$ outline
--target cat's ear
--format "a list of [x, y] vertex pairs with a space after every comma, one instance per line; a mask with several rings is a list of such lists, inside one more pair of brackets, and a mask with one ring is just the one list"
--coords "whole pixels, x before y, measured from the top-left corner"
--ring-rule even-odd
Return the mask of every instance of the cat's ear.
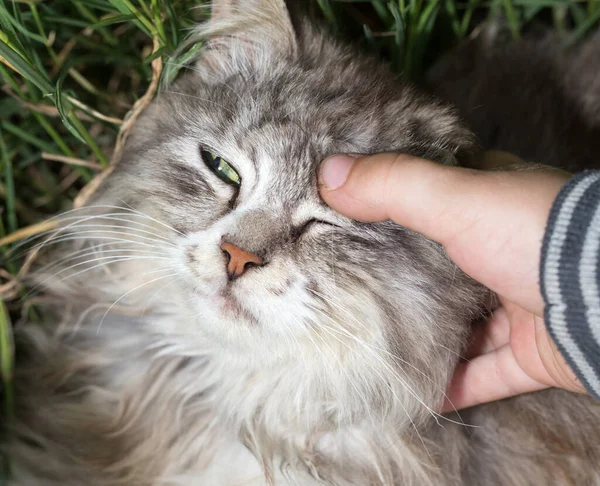
[[297, 49], [296, 35], [285, 0], [212, 0], [210, 20], [198, 28], [196, 38], [203, 38], [206, 42], [197, 61], [196, 71], [207, 80], [214, 79], [218, 80], [233, 74], [255, 68], [266, 67], [277, 58], [295, 56]]

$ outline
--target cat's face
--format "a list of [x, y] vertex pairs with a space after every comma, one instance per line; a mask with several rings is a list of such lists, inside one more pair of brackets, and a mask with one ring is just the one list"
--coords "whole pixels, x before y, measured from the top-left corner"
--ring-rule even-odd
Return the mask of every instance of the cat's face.
[[[112, 178], [106, 197], [121, 200], [176, 229], [168, 234], [171, 264], [179, 278], [174, 286], [189, 308], [169, 330], [194, 343], [196, 338], [241, 363], [252, 363], [265, 369], [306, 366], [305, 372], [318, 377], [339, 395], [368, 395], [369, 406], [387, 408], [391, 389], [406, 411], [418, 408], [416, 395], [430, 403], [438, 399], [465, 335], [468, 322], [479, 312], [480, 296], [475, 286], [456, 270], [440, 248], [420, 236], [390, 223], [368, 224], [354, 222], [330, 210], [318, 196], [317, 174], [320, 161], [332, 153], [369, 153], [399, 149], [439, 160], [471, 150], [471, 138], [448, 110], [397, 81], [383, 66], [331, 41], [307, 25], [295, 32], [280, 1], [223, 2], [222, 16], [207, 27], [212, 43], [195, 66], [172, 86], [164, 90], [136, 126], [119, 169]], [[364, 396], [354, 409], [366, 407]]]

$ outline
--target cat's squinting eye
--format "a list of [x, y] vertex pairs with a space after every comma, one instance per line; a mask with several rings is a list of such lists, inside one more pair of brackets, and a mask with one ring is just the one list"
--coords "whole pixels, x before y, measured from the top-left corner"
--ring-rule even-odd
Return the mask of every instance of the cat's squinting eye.
[[237, 171], [226, 161], [221, 157], [208, 150], [201, 148], [201, 156], [205, 164], [224, 182], [238, 188], [241, 184], [241, 178]]

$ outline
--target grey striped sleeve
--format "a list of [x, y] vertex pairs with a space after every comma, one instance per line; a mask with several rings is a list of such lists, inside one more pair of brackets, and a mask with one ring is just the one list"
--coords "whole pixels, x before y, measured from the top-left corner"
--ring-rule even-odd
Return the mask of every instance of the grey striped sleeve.
[[600, 399], [600, 171], [587, 171], [572, 177], [559, 194], [550, 213], [542, 248], [540, 276], [542, 294], [546, 303], [545, 322], [552, 337], [566, 360], [588, 391]]

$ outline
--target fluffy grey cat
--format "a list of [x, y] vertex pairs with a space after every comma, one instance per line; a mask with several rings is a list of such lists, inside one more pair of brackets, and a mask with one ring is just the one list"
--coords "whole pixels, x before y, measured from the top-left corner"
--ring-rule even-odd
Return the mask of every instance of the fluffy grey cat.
[[[3, 447], [12, 460], [12, 486], [457, 485], [600, 485], [600, 406], [592, 399], [552, 389], [445, 416], [437, 413], [454, 366], [469, 340], [471, 325], [489, 312], [490, 293], [458, 270], [437, 244], [392, 223], [360, 224], [334, 213], [319, 199], [316, 175], [320, 161], [331, 153], [369, 153], [394, 150], [425, 156], [441, 162], [468, 163], [478, 153], [474, 137], [448, 106], [407, 86], [380, 63], [335, 40], [306, 20], [291, 20], [283, 0], [217, 0], [211, 21], [197, 31], [207, 42], [193, 69], [159, 95], [134, 128], [120, 165], [90, 207], [63, 215], [63, 225], [46, 244], [58, 243], [49, 262], [37, 274], [49, 300], [46, 325], [22, 325], [17, 331], [16, 416]], [[560, 137], [546, 144], [535, 139], [553, 120], [545, 116], [538, 127], [515, 127], [499, 118], [502, 132], [537, 147], [536, 158], [543, 163]], [[598, 136], [598, 82], [594, 96], [580, 86], [581, 104], [565, 104]], [[443, 96], [473, 94], [472, 63], [465, 61], [448, 89], [437, 83]], [[480, 101], [481, 130], [487, 130], [486, 98]], [[559, 96], [535, 108], [553, 110]], [[458, 60], [438, 69], [438, 82]], [[570, 148], [583, 151], [576, 139], [565, 138]], [[498, 138], [496, 146], [520, 151]], [[524, 68], [535, 70], [536, 56]], [[502, 63], [496, 58], [487, 75]]]

